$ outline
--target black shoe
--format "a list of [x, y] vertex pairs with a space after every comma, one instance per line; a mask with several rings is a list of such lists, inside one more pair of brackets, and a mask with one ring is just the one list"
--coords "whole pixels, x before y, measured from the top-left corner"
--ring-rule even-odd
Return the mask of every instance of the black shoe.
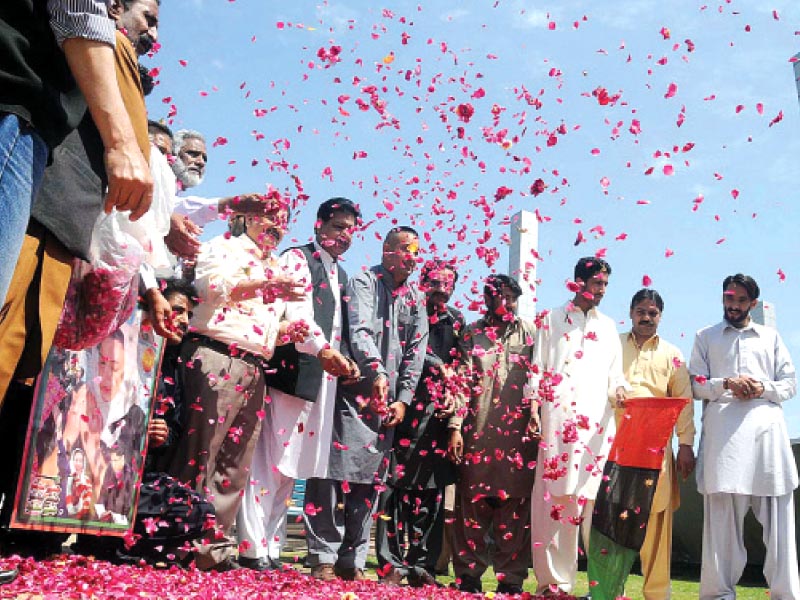
[[13, 582], [17, 577], [19, 573], [17, 569], [0, 569], [0, 585], [7, 584]]
[[241, 556], [239, 556], [238, 561], [239, 565], [243, 568], [261, 572], [276, 569], [276, 567], [269, 557], [256, 558], [252, 558]]
[[523, 589], [521, 585], [514, 585], [501, 582], [497, 585], [496, 593], [500, 594], [500, 593], [508, 595], [518, 595], [523, 593]]
[[459, 591], [471, 593], [482, 593], [482, 584], [479, 578], [473, 577], [468, 575], [464, 575], [459, 578], [457, 577], [461, 581], [457, 584], [457, 588]]
[[409, 587], [418, 588], [425, 586], [443, 587], [432, 574], [426, 571], [416, 572], [418, 571], [410, 571], [407, 576]]
[[227, 558], [224, 560], [205, 570], [213, 572], [227, 572], [237, 570], [243, 567], [234, 560], [230, 558]]

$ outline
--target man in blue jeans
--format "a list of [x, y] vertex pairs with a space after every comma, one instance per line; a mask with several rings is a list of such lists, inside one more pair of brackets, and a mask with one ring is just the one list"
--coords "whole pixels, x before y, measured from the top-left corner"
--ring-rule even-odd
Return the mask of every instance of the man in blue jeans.
[[139, 149], [118, 88], [114, 67], [114, 23], [108, 18], [105, 1], [99, 0], [6, 0], [0, 4], [0, 53], [4, 58], [0, 70], [0, 304], [4, 304], [11, 278], [28, 223], [32, 201], [35, 196], [50, 151], [77, 125], [88, 107], [100, 133], [105, 150], [104, 158], [109, 181], [105, 209], [131, 210], [131, 219], [139, 218], [149, 207], [152, 196], [152, 181], [147, 163]]
[[[7, 314], [6, 296], [29, 221], [32, 202], [37, 192], [49, 154], [79, 123], [88, 108], [102, 139], [108, 183], [104, 209], [131, 210], [131, 219], [137, 219], [146, 212], [152, 199], [152, 181], [147, 163], [139, 147], [117, 83], [114, 58], [115, 28], [107, 13], [105, 1], [99, 0], [3, 0], [0, 6], [0, 106], [0, 323]], [[0, 584], [13, 580], [16, 569], [3, 569], [0, 563]]]

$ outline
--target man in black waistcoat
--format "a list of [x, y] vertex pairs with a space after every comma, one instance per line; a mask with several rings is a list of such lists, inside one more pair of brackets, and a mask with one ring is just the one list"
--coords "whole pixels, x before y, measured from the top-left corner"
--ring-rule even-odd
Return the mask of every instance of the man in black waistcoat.
[[[248, 568], [262, 570], [276, 567], [285, 537], [286, 515], [295, 479], [327, 477], [337, 377], [354, 378], [360, 376], [355, 362], [346, 357], [348, 333], [346, 304], [342, 293], [348, 277], [338, 261], [349, 248], [360, 214], [358, 207], [347, 198], [332, 198], [319, 205], [315, 227], [315, 241], [287, 251], [284, 256], [292, 273], [310, 272], [311, 285], [304, 314], [313, 315], [316, 345], [301, 352], [292, 344], [277, 347], [269, 365], [267, 380], [269, 401], [266, 405], [264, 422], [256, 449], [250, 475], [237, 521], [240, 550], [239, 563]], [[307, 489], [314, 495], [313, 478]]]
[[435, 260], [427, 263], [422, 271], [420, 288], [426, 293], [426, 305], [429, 322], [429, 337], [423, 372], [416, 390], [415, 396], [395, 434], [392, 455], [392, 462], [386, 488], [381, 497], [376, 533], [376, 550], [384, 583], [399, 584], [405, 576], [411, 586], [435, 585], [435, 565], [441, 551], [444, 526], [444, 487], [456, 481], [455, 469], [447, 456], [448, 420], [453, 411], [453, 399], [447, 387], [457, 384], [453, 367], [459, 358], [459, 343], [465, 322], [461, 312], [447, 305], [457, 279], [457, 274], [452, 264]]

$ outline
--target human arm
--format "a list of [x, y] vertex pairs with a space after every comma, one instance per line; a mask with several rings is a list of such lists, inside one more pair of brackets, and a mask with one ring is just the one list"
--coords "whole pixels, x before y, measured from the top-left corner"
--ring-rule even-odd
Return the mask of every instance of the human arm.
[[625, 378], [622, 363], [622, 350], [620, 338], [612, 324], [612, 328], [603, 335], [608, 337], [608, 342], [611, 359], [609, 366], [609, 398], [614, 408], [619, 408], [623, 407], [631, 389]]
[[464, 445], [462, 431], [462, 423], [470, 395], [472, 378], [471, 352], [473, 340], [472, 333], [464, 326], [463, 317], [460, 324], [456, 350], [457, 354], [455, 366], [456, 376], [451, 387], [453, 395], [453, 412], [448, 421], [448, 434], [447, 455], [450, 461], [459, 465], [463, 459], [463, 451]]
[[717, 401], [724, 396], [732, 397], [732, 393], [726, 389], [728, 382], [726, 378], [717, 376], [712, 378], [709, 350], [708, 330], [697, 332], [690, 359], [688, 369], [691, 381], [693, 397], [700, 400]]
[[104, 160], [108, 184], [104, 208], [107, 213], [114, 207], [121, 211], [131, 211], [130, 220], [137, 220], [149, 209], [153, 195], [153, 182], [149, 166], [137, 142], [135, 133], [121, 96], [115, 71], [113, 46], [103, 41], [79, 37], [70, 37], [64, 40], [62, 47], [70, 69], [85, 99], [93, 120], [101, 136], [104, 147]]
[[460, 425], [459, 427], [450, 427], [449, 429], [447, 453], [448, 458], [455, 464], [460, 464], [463, 459], [463, 446], [464, 448], [463, 438]]
[[693, 447], [696, 430], [694, 423], [694, 406], [691, 400], [692, 396], [691, 378], [682, 355], [679, 350], [671, 359], [671, 373], [667, 388], [667, 396], [677, 398], [688, 398], [689, 400], [678, 416], [675, 428], [679, 443], [676, 461], [676, 468], [681, 477], [685, 480], [693, 472], [696, 462]]
[[677, 419], [675, 429], [679, 444], [693, 447], [696, 433], [694, 422], [694, 410], [692, 400], [692, 387], [690, 375], [683, 357], [679, 350], [678, 351], [671, 359], [672, 365], [670, 377], [667, 386], [667, 396], [675, 398], [686, 398], [690, 400], [680, 413]]
[[192, 195], [175, 197], [174, 212], [181, 216], [187, 217], [196, 225], [202, 227], [221, 218], [226, 218], [233, 214], [248, 212], [256, 212], [259, 208], [263, 208], [263, 196], [253, 193], [227, 197], [212, 197], [208, 198]]
[[346, 290], [351, 353], [363, 376], [373, 381], [373, 397], [375, 397], [377, 379], [383, 378], [382, 386], [388, 394], [388, 373], [386, 369], [379, 349], [374, 341], [376, 333], [375, 328], [381, 325], [375, 317], [377, 312], [377, 287], [379, 283], [372, 272], [368, 271], [349, 279]]
[[168, 249], [175, 255], [185, 259], [194, 259], [199, 251], [200, 247], [199, 235], [202, 233], [202, 229], [187, 217], [174, 212], [170, 215], [170, 229], [168, 234], [164, 237], [164, 241]]
[[424, 298], [421, 293], [409, 293], [400, 301], [406, 303], [402, 312], [398, 306], [398, 319], [406, 315], [410, 317], [409, 322], [404, 325], [400, 342], [403, 356], [399, 366], [394, 392], [396, 400], [406, 405], [411, 405], [422, 371], [425, 360], [425, 353], [427, 346], [429, 327]]
[[448, 428], [461, 430], [462, 425], [470, 400], [473, 382], [474, 382], [472, 353], [474, 345], [474, 331], [472, 326], [462, 329], [463, 334], [459, 336], [457, 349], [458, 361], [455, 366], [457, 374], [452, 391], [454, 404], [453, 413], [448, 420]]
[[143, 263], [140, 267], [140, 278], [139, 295], [144, 298], [155, 333], [167, 340], [180, 343], [180, 338], [172, 321], [172, 307], [162, 294], [153, 269], [150, 265]]
[[215, 339], [236, 344], [267, 357], [271, 356], [277, 341], [282, 313], [282, 306], [266, 303], [254, 293], [240, 299], [233, 293], [245, 283], [266, 281], [264, 262], [252, 253], [253, 246], [240, 238], [229, 238], [220, 236], [202, 245], [197, 261], [195, 285], [202, 302], [195, 307], [192, 325], [198, 331]]
[[763, 380], [759, 381], [763, 389], [759, 396], [774, 403], [781, 403], [793, 397], [796, 393], [797, 388], [796, 371], [790, 355], [779, 334], [775, 332], [774, 353], [774, 376], [773, 380]]

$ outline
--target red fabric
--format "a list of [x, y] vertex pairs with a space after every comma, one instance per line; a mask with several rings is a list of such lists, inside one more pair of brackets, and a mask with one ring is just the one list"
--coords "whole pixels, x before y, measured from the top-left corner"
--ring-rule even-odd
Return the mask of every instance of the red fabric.
[[661, 469], [665, 449], [680, 412], [690, 400], [686, 398], [665, 398], [650, 397], [646, 398], [634, 398], [626, 400], [625, 410], [617, 431], [608, 460], [622, 466], [655, 469]]

